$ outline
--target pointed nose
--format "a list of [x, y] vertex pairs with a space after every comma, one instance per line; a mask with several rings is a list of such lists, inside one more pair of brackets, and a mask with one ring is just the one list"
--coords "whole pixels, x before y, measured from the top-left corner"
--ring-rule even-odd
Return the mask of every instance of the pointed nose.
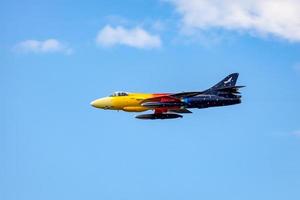
[[90, 105], [94, 107], [96, 107], [96, 104], [97, 100], [95, 100], [91, 102]]
[[97, 108], [107, 109], [111, 108], [111, 105], [112, 107], [111, 99], [107, 97], [105, 98], [97, 99], [91, 102], [90, 105]]

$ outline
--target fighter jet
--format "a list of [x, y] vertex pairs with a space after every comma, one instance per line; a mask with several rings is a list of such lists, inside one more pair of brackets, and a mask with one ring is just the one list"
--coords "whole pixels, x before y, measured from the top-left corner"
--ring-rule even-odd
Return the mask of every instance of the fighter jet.
[[239, 73], [234, 73], [229, 75], [221, 81], [209, 89], [202, 91], [189, 92], [171, 93], [158, 93], [152, 94], [140, 93], [116, 92], [108, 97], [97, 99], [91, 102], [91, 105], [96, 108], [112, 110], [120, 110], [128, 112], [141, 112], [149, 110], [153, 110], [154, 114], [147, 114], [137, 115], [136, 118], [141, 119], [166, 119], [183, 118], [181, 114], [192, 113], [189, 109], [196, 108], [201, 109], [203, 108], [232, 105], [241, 103], [241, 96], [239, 90], [242, 86], [236, 86], [236, 83]]

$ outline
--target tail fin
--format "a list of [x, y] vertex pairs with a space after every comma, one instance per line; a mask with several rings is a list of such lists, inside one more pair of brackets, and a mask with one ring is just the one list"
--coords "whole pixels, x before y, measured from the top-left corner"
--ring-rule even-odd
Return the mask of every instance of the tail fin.
[[221, 96], [228, 98], [238, 98], [242, 97], [238, 94], [240, 94], [239, 89], [245, 86], [236, 86], [237, 79], [239, 75], [238, 73], [234, 73], [229, 75], [221, 81], [209, 89], [205, 91], [204, 92], [204, 93], [213, 94]]
[[218, 83], [211, 88], [209, 89], [212, 90], [221, 89], [223, 88], [234, 87], [236, 84], [239, 74], [238, 73], [234, 73], [229, 75], [228, 76]]

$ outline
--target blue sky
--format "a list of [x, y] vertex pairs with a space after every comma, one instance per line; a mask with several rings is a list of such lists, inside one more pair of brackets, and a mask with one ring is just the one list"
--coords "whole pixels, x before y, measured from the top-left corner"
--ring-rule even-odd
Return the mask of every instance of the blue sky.
[[[247, 199], [299, 200], [300, 196], [300, 126], [299, 119], [300, 105], [300, 30], [299, 2], [292, 0], [281, 2], [270, 0], [264, 2], [254, 1], [249, 5], [242, 2], [196, 0], [184, 1], [180, 0], [168, 1], [151, 0], [105, 1], [1, 1], [0, 2], [0, 88], [2, 93], [0, 101], [0, 199], [6, 200], [101, 199], [146, 199], [212, 199]], [[135, 113], [96, 110], [88, 104], [93, 100], [119, 90], [135, 92], [173, 92], [203, 90], [211, 86], [233, 71], [241, 73], [237, 84], [248, 86], [242, 89], [243, 103], [235, 106], [197, 110], [179, 120], [145, 121], [134, 119]]]

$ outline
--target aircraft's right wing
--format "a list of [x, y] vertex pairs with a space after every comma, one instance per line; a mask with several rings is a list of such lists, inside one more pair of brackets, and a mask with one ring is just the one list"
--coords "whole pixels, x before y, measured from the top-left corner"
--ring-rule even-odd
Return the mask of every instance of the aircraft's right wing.
[[179, 93], [171, 94], [170, 96], [177, 98], [191, 97], [204, 93], [202, 92], [183, 92]]

